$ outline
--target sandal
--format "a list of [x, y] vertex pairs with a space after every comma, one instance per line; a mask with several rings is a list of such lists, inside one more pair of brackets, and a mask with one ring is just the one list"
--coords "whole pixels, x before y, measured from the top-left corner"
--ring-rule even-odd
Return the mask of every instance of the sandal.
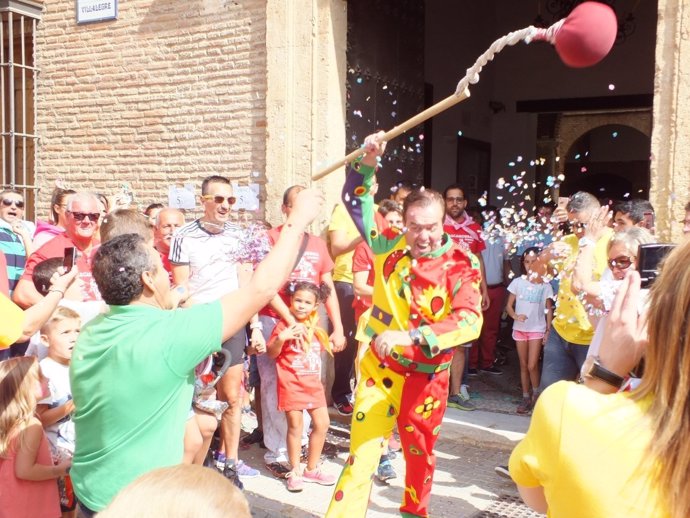
[[288, 467], [281, 463], [277, 462], [272, 462], [274, 463], [266, 464], [266, 468], [270, 471], [273, 476], [279, 479], [286, 479], [288, 474], [292, 472]]

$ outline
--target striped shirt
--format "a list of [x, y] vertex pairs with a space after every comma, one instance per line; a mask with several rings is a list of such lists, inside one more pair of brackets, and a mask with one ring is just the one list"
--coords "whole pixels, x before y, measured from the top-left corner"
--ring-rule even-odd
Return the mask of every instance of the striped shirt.
[[17, 284], [25, 268], [27, 258], [25, 248], [21, 237], [13, 231], [8, 223], [4, 220], [0, 220], [0, 250], [4, 253], [7, 263], [7, 275], [9, 283], [9, 291], [11, 295]]
[[243, 261], [243, 240], [244, 232], [242, 228], [232, 223], [226, 223], [222, 233], [210, 233], [202, 225], [198, 219], [180, 228], [173, 236], [169, 256], [169, 260], [173, 267], [180, 265], [188, 265], [190, 270], [188, 284], [191, 300], [195, 303], [203, 303], [213, 301], [238, 288], [237, 265]]

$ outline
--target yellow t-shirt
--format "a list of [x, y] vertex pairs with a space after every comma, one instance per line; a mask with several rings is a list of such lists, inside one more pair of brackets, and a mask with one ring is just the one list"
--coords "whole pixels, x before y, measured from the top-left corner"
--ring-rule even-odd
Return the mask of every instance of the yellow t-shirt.
[[[345, 208], [342, 204], [337, 204], [334, 208], [329, 226], [328, 231], [340, 230], [345, 231], [348, 240], [352, 240], [360, 236], [356, 226]], [[352, 261], [354, 250], [338, 256], [334, 258], [333, 281], [339, 281], [353, 283]]]
[[[594, 328], [588, 318], [587, 313], [582, 303], [571, 289], [572, 281], [571, 275], [577, 258], [579, 248], [578, 243], [579, 239], [576, 235], [572, 234], [564, 237], [562, 241], [570, 245], [572, 251], [562, 264], [560, 269], [562, 273], [558, 292], [556, 308], [553, 320], [553, 326], [563, 339], [574, 344], [589, 345], [594, 335]], [[595, 246], [593, 279], [599, 280], [607, 265], [607, 246], [613, 232], [609, 230], [598, 240]]]
[[655, 485], [650, 482], [652, 466], [648, 461], [647, 448], [651, 440], [650, 423], [646, 413], [650, 401], [634, 401], [628, 393], [604, 395], [572, 382], [561, 381], [547, 388], [540, 397], [534, 411], [528, 432], [511, 454], [509, 466], [511, 476], [518, 485], [526, 487], [543, 487], [549, 507], [547, 517], [562, 518], [671, 518], [660, 499]]
[[21, 337], [23, 329], [24, 318], [23, 311], [8, 298], [4, 294], [0, 293], [0, 350], [7, 349]]

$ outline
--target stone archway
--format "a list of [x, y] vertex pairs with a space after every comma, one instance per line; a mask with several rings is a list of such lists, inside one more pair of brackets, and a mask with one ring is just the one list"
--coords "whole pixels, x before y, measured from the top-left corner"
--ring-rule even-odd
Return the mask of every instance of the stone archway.
[[[653, 118], [651, 109], [640, 110], [598, 113], [563, 113], [560, 117], [557, 125], [555, 139], [557, 143], [556, 156], [564, 156], [577, 140], [588, 132], [599, 127], [609, 125], [617, 125], [633, 127], [651, 139]], [[565, 167], [565, 161], [561, 159], [556, 167], [558, 174], [563, 174]]]
[[651, 141], [649, 135], [631, 126], [619, 124], [606, 124], [592, 128], [581, 135], [560, 155], [559, 166], [565, 177], [561, 184], [560, 192], [566, 196], [578, 191], [589, 192], [602, 199], [617, 200], [636, 198], [648, 198], [650, 185], [650, 155]]

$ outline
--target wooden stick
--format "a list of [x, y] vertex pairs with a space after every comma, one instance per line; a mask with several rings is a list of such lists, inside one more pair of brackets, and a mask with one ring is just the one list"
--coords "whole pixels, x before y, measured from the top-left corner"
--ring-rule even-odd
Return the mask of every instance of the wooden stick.
[[[461, 94], [457, 95], [455, 93], [391, 129], [383, 135], [383, 140], [387, 142], [414, 127], [460, 102], [468, 98], [471, 95], [467, 87]], [[324, 177], [363, 154], [362, 148], [355, 150], [340, 160], [333, 163], [312, 176], [312, 180], [316, 181]]]

